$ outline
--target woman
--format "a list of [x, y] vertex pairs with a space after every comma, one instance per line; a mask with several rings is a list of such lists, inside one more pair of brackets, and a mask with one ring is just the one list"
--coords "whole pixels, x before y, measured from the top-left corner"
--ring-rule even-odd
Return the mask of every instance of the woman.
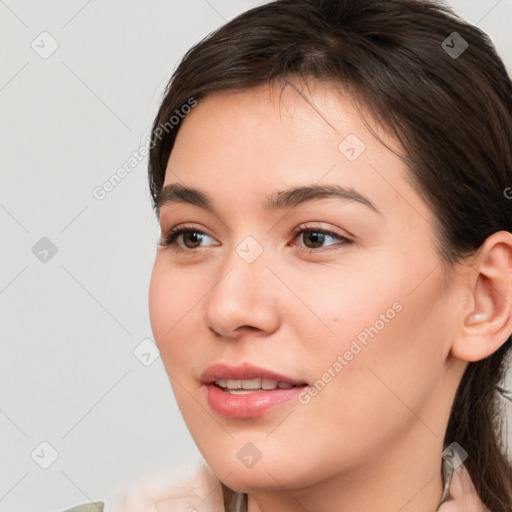
[[512, 339], [512, 82], [488, 37], [441, 5], [419, 0], [278, 0], [238, 16], [189, 50], [173, 75], [153, 126], [149, 170], [150, 186], [162, 233], [150, 285], [150, 313], [153, 332], [182, 415], [207, 464], [187, 480], [173, 481], [130, 494], [123, 511], [310, 511], [455, 512], [512, 510], [512, 467], [505, 451], [501, 426], [505, 410], [502, 385]]

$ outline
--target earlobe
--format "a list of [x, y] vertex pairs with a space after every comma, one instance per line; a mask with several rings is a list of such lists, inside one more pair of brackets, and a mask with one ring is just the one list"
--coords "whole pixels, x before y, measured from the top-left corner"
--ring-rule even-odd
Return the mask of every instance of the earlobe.
[[468, 274], [468, 288], [471, 310], [462, 312], [462, 324], [452, 345], [451, 353], [456, 357], [471, 362], [484, 359], [499, 349], [504, 342], [508, 339], [512, 331], [512, 233], [500, 231], [488, 237], [481, 247], [477, 258], [471, 265]]

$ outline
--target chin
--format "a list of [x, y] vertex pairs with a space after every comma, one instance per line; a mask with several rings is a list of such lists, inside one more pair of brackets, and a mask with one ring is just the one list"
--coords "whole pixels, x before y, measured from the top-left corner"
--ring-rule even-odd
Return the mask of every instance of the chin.
[[235, 491], [243, 493], [251, 493], [261, 491], [278, 491], [284, 489], [298, 489], [306, 487], [314, 483], [312, 480], [312, 470], [304, 465], [292, 472], [293, 465], [286, 457], [282, 457], [283, 464], [276, 464], [275, 461], [266, 463], [261, 459], [251, 467], [246, 467], [237, 459], [230, 459], [229, 463], [225, 457], [215, 462], [210, 459], [206, 459], [208, 464], [217, 477], [227, 486]]
[[268, 474], [264, 469], [255, 472], [254, 468], [245, 471], [238, 469], [229, 475], [223, 482], [227, 486], [236, 492], [245, 493], [252, 493], [266, 491], [278, 491], [284, 488], [291, 489], [302, 487], [303, 486], [296, 482], [288, 475], [285, 480], [278, 472], [269, 470]]

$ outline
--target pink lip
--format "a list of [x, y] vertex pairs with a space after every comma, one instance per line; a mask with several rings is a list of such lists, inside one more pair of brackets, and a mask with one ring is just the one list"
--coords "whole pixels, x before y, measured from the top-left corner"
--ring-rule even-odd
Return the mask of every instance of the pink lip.
[[239, 395], [231, 394], [222, 390], [221, 388], [214, 384], [202, 385], [205, 390], [207, 400], [211, 408], [217, 413], [227, 418], [244, 419], [259, 417], [293, 399], [305, 388], [303, 387], [296, 387], [288, 389], [279, 389], [253, 392]]
[[209, 367], [201, 374], [200, 379], [201, 383], [205, 384], [209, 384], [218, 379], [247, 379], [262, 378], [291, 383], [295, 385], [302, 385], [307, 383], [304, 380], [300, 380], [285, 376], [261, 367], [254, 366], [249, 363], [243, 363], [238, 366], [232, 366], [222, 363], [218, 363]]
[[[292, 400], [304, 389], [305, 382], [282, 375], [275, 372], [246, 363], [235, 367], [224, 364], [215, 364], [206, 369], [201, 375], [200, 379], [208, 403], [215, 412], [227, 418], [245, 419], [259, 417]], [[298, 386], [293, 388], [258, 391], [239, 395], [229, 393], [213, 383], [215, 379], [252, 379], [254, 378], [264, 378], [284, 382], [289, 382]]]

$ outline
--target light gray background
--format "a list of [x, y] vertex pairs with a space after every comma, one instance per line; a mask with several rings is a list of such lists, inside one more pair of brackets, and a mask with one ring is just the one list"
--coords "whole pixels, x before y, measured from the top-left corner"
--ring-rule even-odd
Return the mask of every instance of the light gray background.
[[[261, 2], [245, 0], [135, 1], [56, 1], [0, 0], [0, 28], [2, 55], [0, 82], [2, 187], [0, 191], [0, 217], [4, 241], [0, 271], [0, 295], [2, 342], [0, 402], [0, 428], [2, 433], [0, 511], [58, 511], [78, 503], [105, 498], [137, 479], [200, 457], [180, 415], [159, 357], [147, 367], [132, 353], [144, 339], [152, 338], [147, 305], [147, 290], [159, 231], [151, 208], [146, 177], [146, 158], [103, 200], [93, 198], [93, 188], [100, 186], [144, 144], [164, 87], [181, 55], [194, 43], [233, 16]], [[512, 74], [512, 0], [452, 2], [458, 13], [490, 34]], [[50, 238], [58, 252], [42, 263], [31, 250], [42, 237]], [[40, 53], [51, 49], [52, 40], [40, 34], [46, 30], [58, 44], [57, 50], [45, 60], [31, 47], [33, 43]], [[40, 442], [49, 442], [59, 456], [47, 470], [39, 466], [51, 462], [52, 451]], [[144, 344], [139, 353], [149, 352]]]

